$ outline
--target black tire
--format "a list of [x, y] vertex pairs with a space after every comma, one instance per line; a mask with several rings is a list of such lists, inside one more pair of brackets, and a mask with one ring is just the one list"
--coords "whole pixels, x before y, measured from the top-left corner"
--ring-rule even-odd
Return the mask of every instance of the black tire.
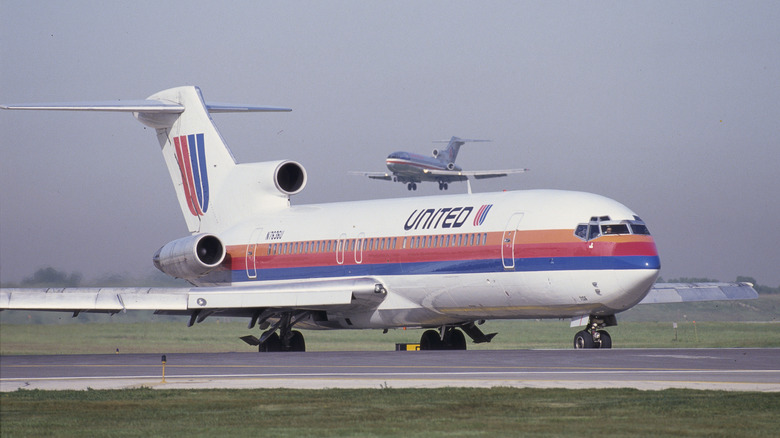
[[258, 347], [259, 352], [278, 352], [282, 350], [281, 340], [277, 333], [273, 333], [265, 342], [261, 343]]
[[440, 350], [443, 345], [441, 341], [438, 333], [434, 330], [428, 330], [423, 333], [420, 342], [420, 350]]
[[467, 346], [465, 337], [461, 331], [457, 329], [451, 329], [448, 333], [445, 339], [447, 349], [452, 350], [466, 350]]
[[574, 338], [574, 349], [583, 349], [594, 348], [595, 346], [594, 340], [592, 335], [588, 332], [583, 330], [577, 333]]
[[292, 331], [288, 351], [305, 352], [305, 341], [303, 336], [301, 332], [297, 331]]
[[598, 331], [600, 340], [600, 342], [598, 348], [605, 349], [611, 349], [612, 347], [612, 342], [611, 337], [607, 331], [602, 330]]

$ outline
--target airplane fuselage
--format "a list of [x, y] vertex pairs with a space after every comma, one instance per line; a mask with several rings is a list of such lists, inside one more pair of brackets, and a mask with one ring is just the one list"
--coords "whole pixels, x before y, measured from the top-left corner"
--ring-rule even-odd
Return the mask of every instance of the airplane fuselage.
[[445, 162], [436, 158], [405, 152], [396, 152], [389, 155], [386, 161], [386, 166], [393, 174], [396, 180], [400, 182], [444, 181], [451, 181], [446, 177], [434, 175], [428, 172], [432, 170], [447, 171], [445, 170], [458, 171], [463, 170], [460, 166], [450, 163]]
[[550, 190], [522, 191], [294, 206], [256, 220], [245, 221], [219, 234], [229, 253], [220, 269], [200, 280], [203, 285], [229, 284], [236, 286], [284, 281], [296, 282], [316, 278], [332, 279], [369, 277], [384, 285], [388, 296], [374, 309], [329, 312], [326, 319], [306, 323], [321, 328], [353, 328], [428, 327], [485, 319], [572, 317], [582, 315], [611, 315], [630, 308], [643, 298], [655, 281], [661, 265], [654, 242], [639, 218], [630, 210], [614, 200], [587, 193]]

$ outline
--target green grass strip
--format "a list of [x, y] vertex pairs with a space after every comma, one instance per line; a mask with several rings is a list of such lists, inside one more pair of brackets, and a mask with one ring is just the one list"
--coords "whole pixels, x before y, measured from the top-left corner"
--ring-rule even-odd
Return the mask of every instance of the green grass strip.
[[155, 390], [144, 388], [131, 390], [47, 391], [21, 391], [0, 394], [0, 416], [2, 437], [30, 436], [45, 437], [225, 436], [236, 437], [249, 436], [472, 437], [521, 436], [724, 436], [775, 437], [780, 429], [780, 394], [678, 390], [646, 391], [627, 389], [583, 390], [498, 388], [488, 389], [451, 388], [435, 389], [341, 389], [319, 390], [266, 389], [246, 390]]

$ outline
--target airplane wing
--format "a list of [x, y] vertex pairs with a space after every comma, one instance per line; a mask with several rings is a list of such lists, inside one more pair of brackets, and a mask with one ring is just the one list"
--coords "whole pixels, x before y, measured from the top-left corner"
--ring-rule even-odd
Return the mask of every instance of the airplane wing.
[[376, 179], [383, 180], [392, 181], [392, 174], [385, 172], [368, 172], [354, 171], [350, 171], [349, 174], [356, 175], [366, 176], [372, 179]]
[[[753, 284], [741, 282], [742, 283], [656, 283], [638, 305], [710, 301], [727, 301], [753, 299], [758, 298], [758, 294], [753, 288]], [[583, 326], [588, 323], [589, 317], [585, 315], [571, 318], [571, 327]]]
[[369, 277], [347, 279], [266, 283], [258, 285], [231, 287], [153, 288], [52, 288], [30, 289], [6, 288], [0, 289], [0, 310], [41, 310], [73, 312], [75, 316], [82, 312], [116, 313], [128, 310], [153, 310], [158, 313], [196, 316], [202, 312], [207, 312], [198, 322], [215, 313], [240, 316], [251, 315], [258, 309], [319, 310], [353, 309], [363, 306], [375, 306], [385, 298], [386, 291], [381, 282]]
[[425, 170], [425, 172], [436, 176], [455, 178], [460, 178], [457, 180], [464, 180], [469, 178], [467, 177], [472, 177], [476, 179], [483, 179], [501, 177], [507, 176], [511, 174], [523, 173], [528, 171], [531, 169], [506, 169], [504, 170], [472, 171], [461, 170], [457, 171], [443, 170]]
[[750, 283], [656, 283], [644, 299], [639, 304], [650, 304], [673, 303], [703, 301], [718, 301], [752, 299], [758, 298], [758, 295]]

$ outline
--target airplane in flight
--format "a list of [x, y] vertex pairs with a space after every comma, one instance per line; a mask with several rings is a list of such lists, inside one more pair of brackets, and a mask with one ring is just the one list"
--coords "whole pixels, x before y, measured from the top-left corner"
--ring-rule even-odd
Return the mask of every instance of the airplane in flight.
[[466, 336], [476, 343], [490, 342], [496, 333], [485, 334], [479, 326], [488, 319], [572, 318], [575, 348], [611, 348], [612, 340], [605, 328], [617, 324], [616, 314], [642, 303], [756, 298], [757, 294], [748, 283], [685, 284], [657, 284], [661, 260], [647, 225], [631, 210], [616, 201], [595, 194], [558, 190], [529, 190], [291, 206], [290, 198], [304, 189], [308, 181], [306, 169], [296, 161], [284, 160], [238, 164], [214, 125], [211, 114], [229, 112], [290, 111], [286, 108], [206, 103], [198, 87], [186, 86], [161, 91], [142, 101], [4, 105], [2, 109], [109, 111], [132, 112], [141, 123], [155, 130], [189, 233], [162, 246], [152, 257], [154, 265], [169, 276], [186, 279], [193, 287], [171, 288], [126, 288], [0, 289], [0, 309], [114, 313], [130, 310], [154, 310], [157, 314], [188, 315], [190, 326], [214, 315], [247, 318], [249, 330], [257, 326], [262, 333], [240, 337], [260, 351], [306, 351], [302, 329], [423, 329], [419, 344], [422, 350], [467, 349]]
[[468, 181], [469, 177], [477, 179], [495, 178], [528, 171], [530, 169], [516, 169], [477, 171], [465, 171], [455, 163], [460, 147], [467, 142], [487, 142], [491, 140], [477, 140], [463, 139], [453, 136], [448, 142], [447, 147], [441, 151], [434, 149], [430, 157], [403, 151], [390, 153], [385, 162], [389, 172], [368, 172], [354, 171], [349, 173], [364, 176], [374, 179], [405, 183], [410, 191], [417, 190], [417, 184], [426, 181], [438, 182], [439, 190], [447, 190], [450, 182]]

